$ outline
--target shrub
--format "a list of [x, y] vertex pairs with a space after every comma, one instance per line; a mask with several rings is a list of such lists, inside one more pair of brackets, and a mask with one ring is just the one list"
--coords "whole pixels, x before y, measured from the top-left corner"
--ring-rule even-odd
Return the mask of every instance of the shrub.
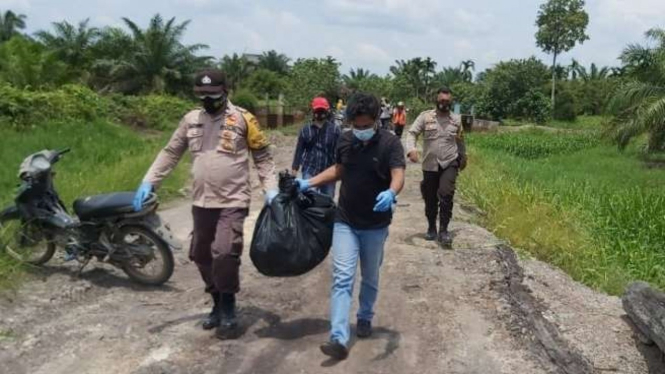
[[482, 94], [478, 95], [477, 110], [480, 116], [495, 120], [501, 120], [509, 117], [520, 118], [538, 119], [543, 122], [549, 114], [544, 105], [546, 97], [537, 95], [536, 92], [545, 92], [549, 78], [548, 68], [538, 58], [532, 57], [528, 59], [514, 60], [499, 63], [494, 67], [480, 74], [479, 83]]
[[127, 96], [119, 95], [103, 96], [96, 93], [87, 87], [79, 85], [65, 85], [55, 90], [43, 91], [32, 91], [20, 89], [6, 84], [0, 84], [0, 123], [4, 123], [16, 129], [22, 129], [39, 126], [41, 123], [52, 120], [65, 121], [84, 121], [89, 122], [99, 119], [108, 119], [137, 127], [165, 130], [175, 127], [180, 117], [194, 106], [191, 102], [174, 97], [157, 95], [139, 96]]
[[115, 109], [113, 114], [121, 123], [135, 127], [148, 129], [167, 130], [175, 128], [180, 118], [195, 106], [195, 103], [171, 96], [161, 95], [133, 96], [117, 95], [109, 96], [112, 101]]
[[240, 90], [234, 94], [231, 99], [234, 104], [243, 108], [256, 115], [256, 110], [258, 106], [258, 98], [250, 92], [245, 90]]
[[424, 111], [429, 110], [434, 108], [434, 103], [427, 103], [417, 98], [409, 100], [405, 103], [408, 110], [408, 118], [407, 118], [409, 122], [414, 122], [418, 115]]
[[521, 98], [508, 107], [514, 118], [529, 120], [538, 123], [545, 123], [550, 115], [550, 109], [551, 107], [549, 99], [540, 91], [533, 89], [529, 91]]
[[561, 89], [557, 94], [555, 106], [552, 115], [554, 119], [558, 120], [571, 121], [575, 121], [577, 116], [577, 109], [575, 95], [567, 89]]
[[72, 119], [90, 121], [94, 119], [106, 117], [110, 113], [111, 106], [108, 101], [91, 90], [85, 87], [77, 85], [66, 85], [56, 90], [48, 91], [33, 91], [23, 90], [7, 85], [0, 85], [0, 119], [16, 128], [34, 127], [47, 120], [68, 120]]

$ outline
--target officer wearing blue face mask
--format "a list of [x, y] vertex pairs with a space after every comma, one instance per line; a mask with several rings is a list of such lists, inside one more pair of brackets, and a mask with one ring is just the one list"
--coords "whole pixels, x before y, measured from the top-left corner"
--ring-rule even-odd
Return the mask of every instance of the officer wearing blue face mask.
[[331, 329], [330, 340], [321, 346], [322, 352], [335, 359], [341, 360], [347, 358], [350, 338], [349, 318], [356, 267], [360, 261], [362, 278], [356, 335], [361, 338], [371, 337], [375, 303], [378, 296], [379, 274], [384, 248], [393, 214], [392, 208], [397, 196], [404, 186], [405, 172], [405, 155], [400, 139], [388, 131], [376, 128], [380, 112], [380, 102], [372, 95], [359, 93], [353, 96], [348, 103], [346, 115], [354, 130], [343, 133], [339, 139], [335, 165], [311, 179], [297, 181], [301, 190], [320, 186], [341, 180], [339, 204], [333, 236], [333, 283], [331, 293]]

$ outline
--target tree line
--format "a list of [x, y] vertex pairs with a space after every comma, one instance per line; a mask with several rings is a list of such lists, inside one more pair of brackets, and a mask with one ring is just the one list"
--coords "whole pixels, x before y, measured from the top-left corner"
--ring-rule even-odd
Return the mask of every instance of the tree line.
[[558, 57], [588, 39], [585, 30], [589, 20], [582, 0], [548, 0], [541, 8], [536, 19], [536, 44], [554, 57], [550, 66], [534, 57], [502, 61], [483, 71], [476, 72], [474, 60], [465, 60], [454, 66], [439, 66], [431, 57], [421, 57], [395, 61], [384, 76], [360, 67], [343, 74], [335, 57], [295, 59], [273, 50], [256, 55], [229, 54], [220, 58], [205, 55], [208, 46], [201, 44], [186, 45], [181, 40], [190, 22], [155, 15], [144, 28], [128, 18], [123, 18], [124, 27], [93, 28], [87, 19], [75, 24], [64, 21], [53, 23], [51, 30], [42, 30], [28, 36], [24, 32], [28, 17], [10, 11], [0, 12], [0, 82], [27, 90], [42, 90], [73, 83], [86, 86], [101, 94], [114, 93], [132, 95], [161, 94], [189, 97], [193, 73], [201, 68], [218, 67], [225, 71], [234, 99], [250, 109], [263, 99], [275, 99], [282, 94], [287, 104], [303, 110], [314, 95], [324, 95], [334, 102], [356, 91], [365, 91], [397, 101], [405, 101], [414, 113], [429, 106], [439, 86], [451, 87], [463, 112], [494, 120], [520, 119], [542, 123], [551, 118], [573, 121], [578, 115], [604, 115], [610, 117], [606, 133], [623, 148], [634, 138], [643, 134], [649, 137], [648, 151], [661, 151], [665, 146], [665, 30], [655, 28], [645, 33], [650, 44], [629, 44], [620, 56], [621, 66], [582, 65], [575, 60], [565, 67], [556, 61]]

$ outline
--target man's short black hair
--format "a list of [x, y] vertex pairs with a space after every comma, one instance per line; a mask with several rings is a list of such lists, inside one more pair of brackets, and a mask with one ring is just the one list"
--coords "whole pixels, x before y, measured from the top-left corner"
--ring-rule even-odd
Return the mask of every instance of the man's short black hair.
[[437, 91], [437, 95], [442, 94], [452, 94], [452, 93], [451, 89], [445, 86], [442, 87], [438, 89], [440, 90]]
[[374, 95], [363, 93], [356, 93], [349, 99], [346, 110], [346, 117], [351, 121], [360, 116], [366, 115], [375, 120], [379, 117], [380, 107], [381, 106], [378, 99]]

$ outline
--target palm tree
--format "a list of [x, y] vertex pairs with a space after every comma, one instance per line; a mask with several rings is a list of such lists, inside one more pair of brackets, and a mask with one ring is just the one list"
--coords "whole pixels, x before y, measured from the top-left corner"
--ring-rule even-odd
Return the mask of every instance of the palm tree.
[[650, 152], [665, 150], [665, 29], [651, 29], [646, 34], [647, 39], [657, 42], [655, 47], [642, 46], [633, 44], [628, 46], [623, 52], [621, 58], [627, 69], [627, 74], [633, 80], [618, 88], [611, 101], [610, 108], [616, 116], [609, 129], [609, 133], [621, 148], [625, 148], [633, 138], [643, 134], [648, 134], [648, 142], [646, 150]]
[[13, 12], [8, 10], [4, 14], [0, 13], [0, 43], [6, 41], [10, 39], [14, 36], [20, 34], [19, 31], [25, 29], [26, 25], [25, 21], [27, 17], [22, 14], [18, 14], [18, 15]]
[[410, 96], [417, 97], [419, 98], [423, 84], [420, 71], [421, 60], [419, 57], [408, 61], [402, 60], [396, 60], [396, 65], [390, 67], [390, 71], [398, 81], [403, 80], [409, 87], [411, 91]]
[[435, 80], [436, 83], [441, 86], [445, 86], [449, 87], [456, 83], [466, 82], [467, 77], [464, 72], [461, 68], [453, 67], [446, 67], [436, 75]]
[[647, 39], [656, 43], [654, 48], [637, 44], [630, 44], [623, 52], [620, 58], [624, 64], [626, 74], [642, 81], [648, 81], [653, 74], [660, 74], [660, 68], [659, 64], [665, 53], [665, 29], [655, 28], [647, 31], [645, 35]]
[[100, 30], [93, 27], [89, 27], [89, 19], [81, 21], [77, 27], [65, 21], [53, 23], [54, 31], [53, 33], [46, 31], [39, 31], [35, 35], [47, 48], [55, 53], [60, 59], [68, 64], [72, 69], [77, 70], [87, 69], [92, 60], [91, 49], [100, 34]]
[[428, 57], [424, 59], [419, 57], [407, 61], [403, 60], [397, 60], [395, 65], [390, 67], [390, 71], [397, 79], [402, 80], [409, 86], [412, 92], [412, 96], [425, 100], [429, 98], [430, 94], [433, 89], [432, 84], [435, 74], [436, 62]]
[[580, 63], [575, 59], [572, 59], [571, 63], [568, 68], [569, 72], [570, 72], [571, 78], [572, 81], [576, 81], [578, 77], [578, 70], [582, 67]]
[[421, 61], [421, 73], [422, 79], [424, 83], [425, 93], [425, 98], [430, 98], [431, 93], [434, 89], [431, 84], [432, 81], [436, 72], [436, 68], [437, 62], [428, 57]]
[[475, 70], [475, 62], [472, 60], [465, 60], [467, 61], [462, 61], [460, 65], [460, 69], [462, 72], [464, 79], [465, 82], [472, 82], [473, 80], [473, 73]]
[[58, 86], [68, 82], [67, 71], [67, 66], [52, 53], [45, 51], [45, 47], [35, 41], [24, 38], [14, 38], [0, 45], [0, 81], [7, 82], [18, 88], [37, 88]]
[[255, 70], [255, 66], [243, 56], [242, 56], [235, 53], [229, 57], [228, 55], [223, 57], [219, 65], [220, 69], [225, 72], [227, 79], [227, 83], [230, 90], [235, 91], [251, 74]]
[[174, 17], [166, 21], [158, 14], [151, 19], [148, 27], [144, 30], [128, 18], [122, 19], [130, 31], [131, 44], [127, 46], [129, 50], [122, 54], [121, 58], [108, 61], [100, 61], [101, 65], [109, 66], [113, 84], [113, 90], [129, 93], [147, 92], [146, 93], [178, 92], [183, 85], [190, 86], [192, 76], [197, 69], [209, 63], [211, 57], [203, 56], [196, 56], [196, 52], [208, 48], [203, 44], [183, 45], [180, 41], [190, 21], [177, 24]]
[[290, 59], [286, 55], [278, 53], [274, 50], [270, 50], [272, 51], [265, 52], [259, 57], [258, 68], [267, 70], [272, 71], [280, 75], [284, 75], [288, 74], [290, 68], [289, 65]]
[[576, 72], [580, 79], [581, 79], [585, 82], [593, 81], [597, 81], [607, 79], [610, 73], [610, 67], [605, 67], [599, 68], [595, 63], [591, 63], [589, 71], [584, 67], [580, 65], [577, 66]]
[[376, 75], [371, 73], [369, 70], [361, 68], [351, 69], [348, 75], [341, 76], [346, 87], [352, 91], [358, 90], [363, 82], [368, 79], [372, 78], [377, 77]]
[[621, 77], [625, 75], [626, 73], [626, 68], [624, 67], [611, 67], [609, 76], [612, 77]]
[[[557, 81], [567, 79], [570, 73], [569, 71], [569, 67], [560, 65], [556, 65], [554, 68], [554, 73], [551, 75], [555, 77]], [[552, 72], [552, 67], [549, 67], [549, 70], [551, 74]]]

